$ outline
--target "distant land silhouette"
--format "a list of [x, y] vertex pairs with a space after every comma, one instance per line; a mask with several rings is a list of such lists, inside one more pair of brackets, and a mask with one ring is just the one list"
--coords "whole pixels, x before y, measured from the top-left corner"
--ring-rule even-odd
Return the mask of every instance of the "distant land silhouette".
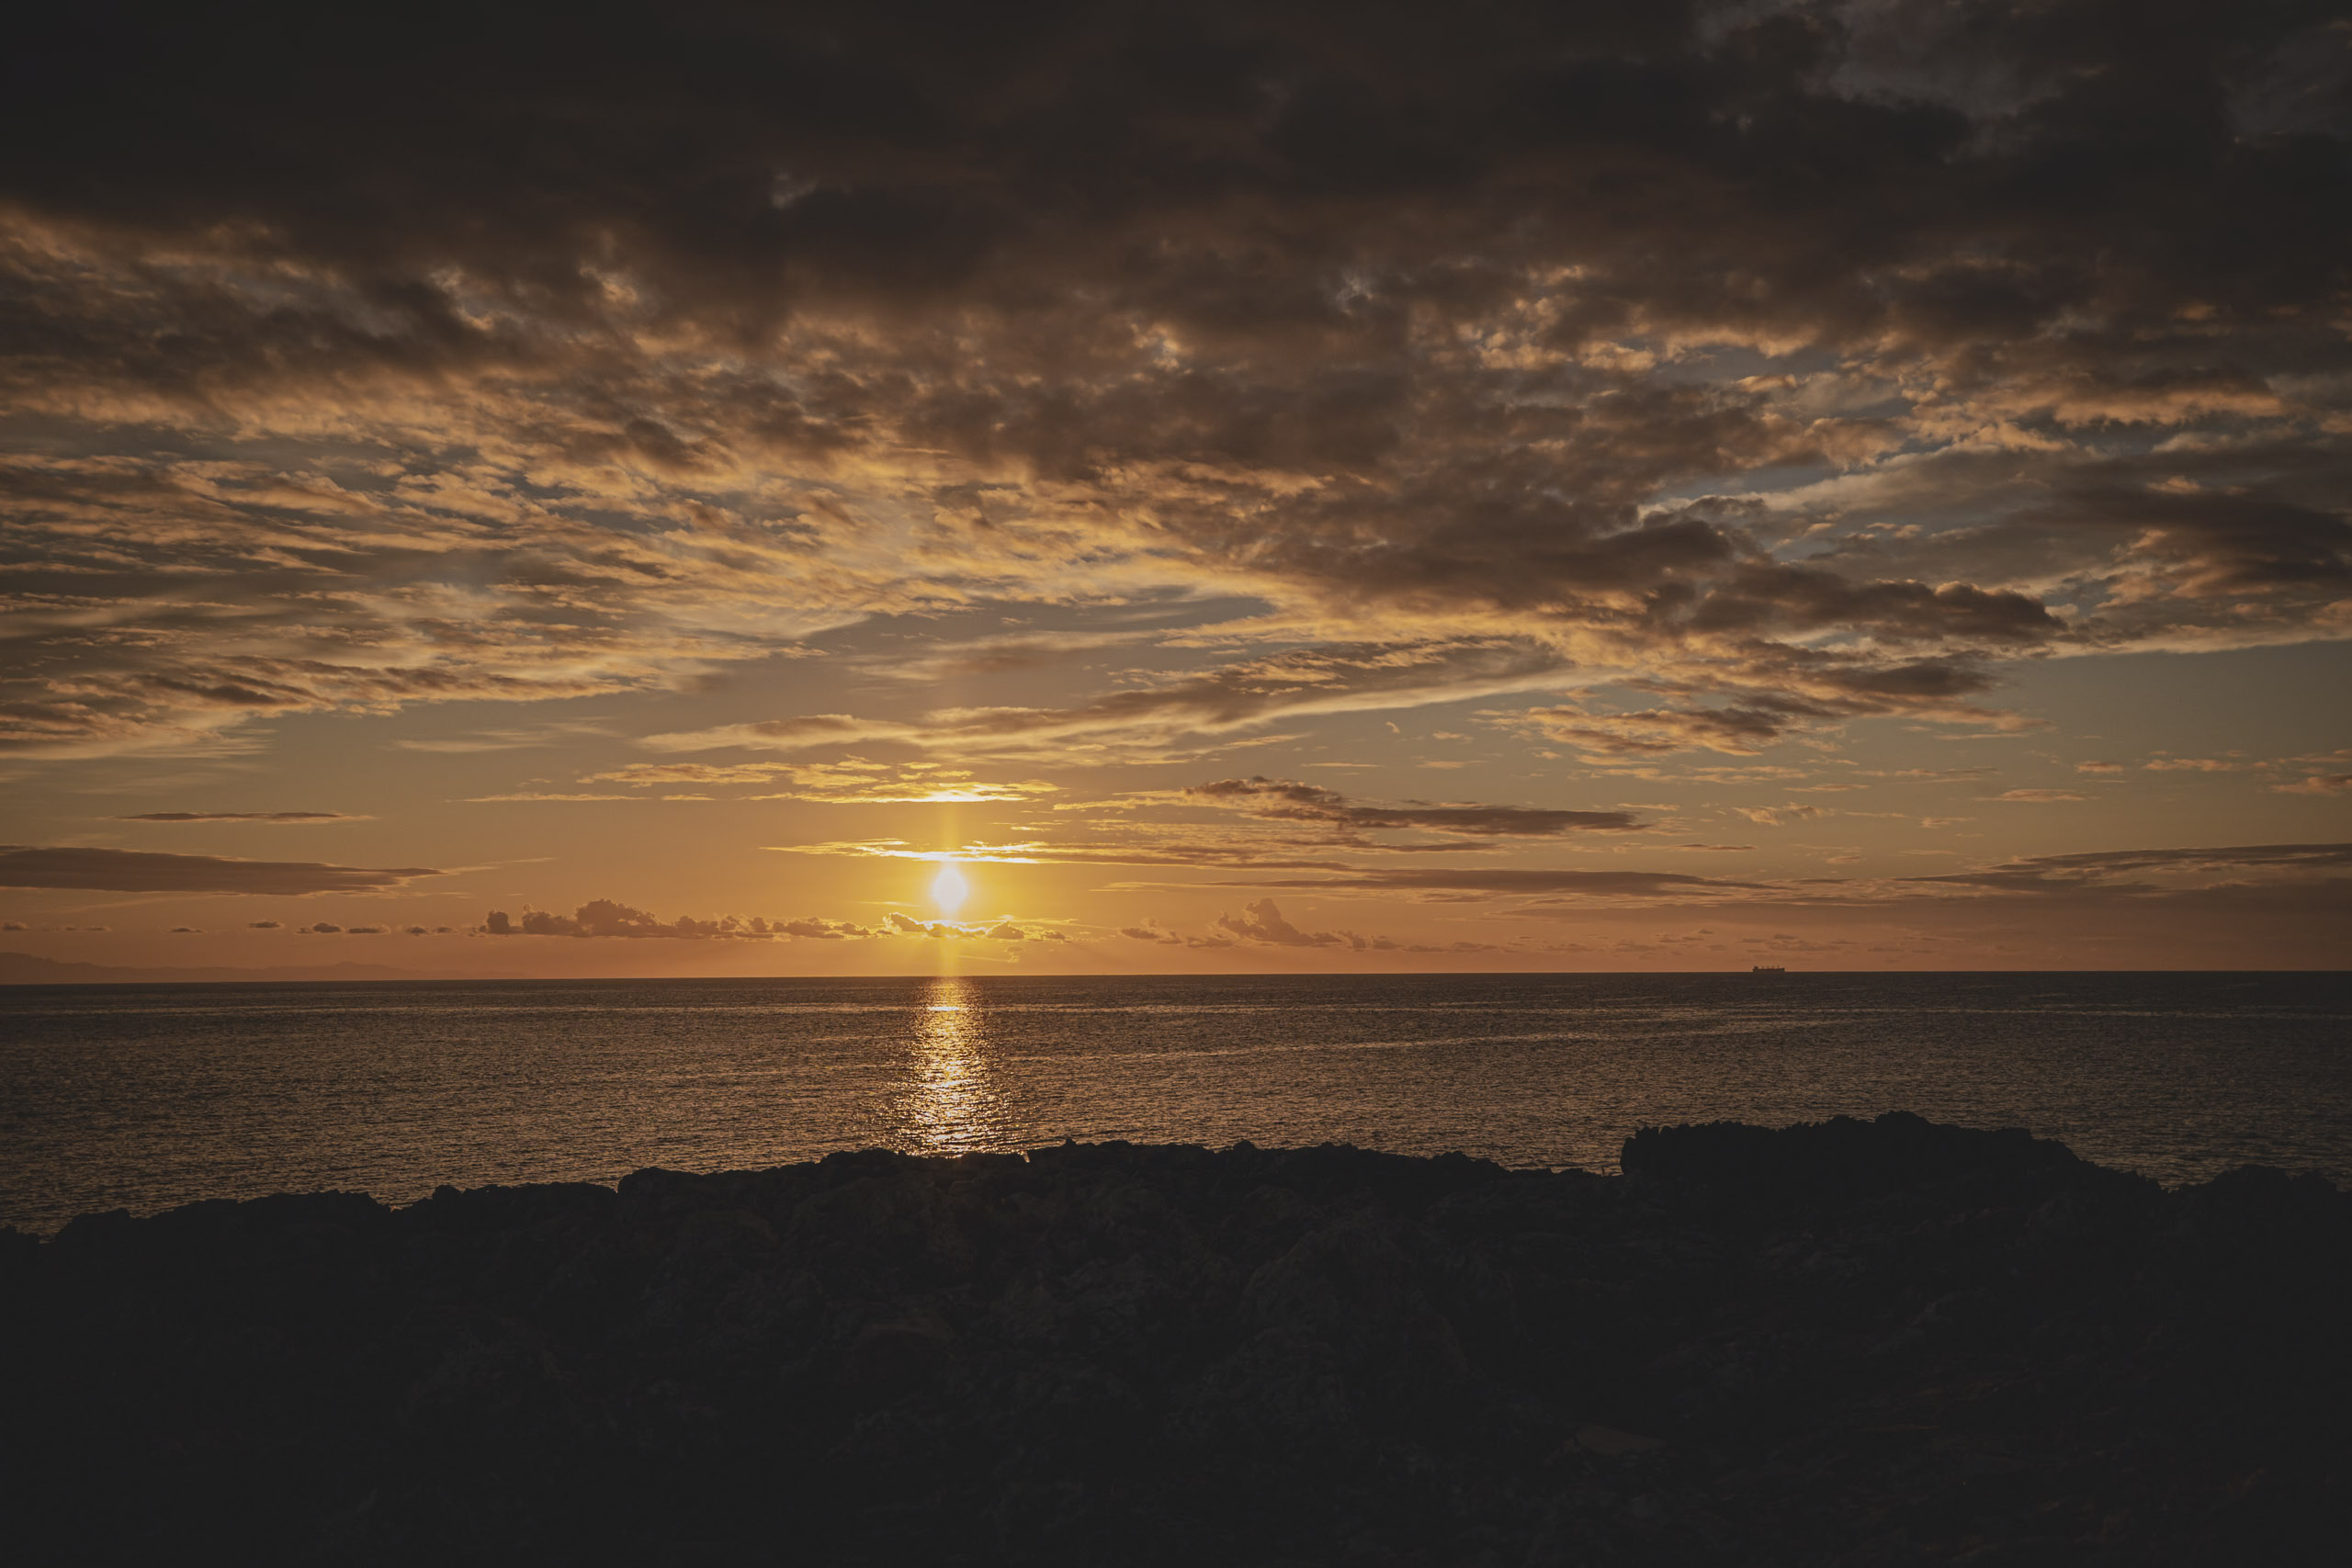
[[0, 985], [131, 984], [184, 984], [244, 982], [303, 982], [481, 979], [498, 979], [507, 976], [416, 970], [350, 962], [322, 965], [284, 965], [249, 968], [222, 966], [191, 967], [122, 966], [59, 960], [12, 951], [0, 953]]

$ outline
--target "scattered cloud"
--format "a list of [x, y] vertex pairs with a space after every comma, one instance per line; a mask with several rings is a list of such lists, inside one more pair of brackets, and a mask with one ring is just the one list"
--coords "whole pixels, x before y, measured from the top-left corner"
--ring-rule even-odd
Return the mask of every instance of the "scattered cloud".
[[[1207, 935], [1177, 937], [1163, 934], [1156, 940], [1180, 942], [1189, 947], [1225, 947], [1239, 942], [1261, 946], [1295, 949], [1320, 949], [1356, 953], [1456, 953], [1503, 952], [1502, 944], [1465, 940], [1443, 943], [1408, 943], [1385, 935], [1369, 935], [1351, 931], [1306, 931], [1292, 923], [1270, 897], [1245, 905], [1242, 915], [1220, 915]], [[1142, 931], [1146, 940], [1154, 940], [1148, 927]], [[1131, 930], [1123, 934], [1136, 935], [1138, 931]]]
[[1989, 801], [2018, 803], [2053, 803], [2083, 801], [2091, 798], [2078, 792], [2052, 788], [2021, 787], [2005, 791], [1996, 795], [1979, 797]]
[[1803, 803], [1792, 803], [1776, 807], [1731, 807], [1733, 813], [1757, 825], [1779, 827], [1792, 822], [1817, 819], [1832, 814], [1824, 808]]
[[1340, 933], [1329, 931], [1307, 932], [1288, 922], [1272, 898], [1263, 898], [1246, 905], [1242, 916], [1222, 915], [1216, 922], [1218, 928], [1233, 935], [1252, 942], [1281, 946], [1302, 947], [1346, 945], [1348, 939]]
[[813, 940], [839, 940], [875, 934], [869, 928], [854, 922], [831, 920], [810, 918], [771, 924], [771, 934], [779, 931], [786, 936]]
[[1010, 919], [968, 924], [953, 921], [923, 921], [895, 910], [887, 919], [886, 931], [899, 934], [933, 939], [988, 940], [1008, 942], [1035, 940], [1050, 942], [1067, 941], [1066, 934], [1048, 928], [1024, 928]]

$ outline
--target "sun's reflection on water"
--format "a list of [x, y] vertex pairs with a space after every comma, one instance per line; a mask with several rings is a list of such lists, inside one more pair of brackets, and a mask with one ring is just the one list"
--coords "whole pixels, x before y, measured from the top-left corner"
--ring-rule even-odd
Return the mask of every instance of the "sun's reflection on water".
[[910, 1080], [899, 1097], [898, 1132], [901, 1146], [918, 1154], [952, 1154], [1001, 1146], [1005, 1109], [989, 1064], [985, 1036], [985, 1015], [978, 987], [962, 976], [942, 976], [932, 982], [915, 1013], [910, 1048]]

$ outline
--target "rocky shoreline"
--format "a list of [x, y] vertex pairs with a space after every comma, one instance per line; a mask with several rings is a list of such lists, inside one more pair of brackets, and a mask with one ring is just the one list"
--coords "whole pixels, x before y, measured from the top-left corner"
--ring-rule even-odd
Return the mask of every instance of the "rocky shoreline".
[[871, 1152], [755, 1173], [639, 1172], [619, 1184], [447, 1190], [397, 1212], [355, 1193], [199, 1203], [151, 1218], [86, 1215], [47, 1242], [0, 1231], [9, 1535], [25, 1562], [1314, 1564], [2283, 1563], [2343, 1560], [2352, 1473], [2352, 1201], [2322, 1179], [2251, 1168], [2172, 1192], [2018, 1133], [1962, 1131], [1899, 1114], [1771, 1131], [1726, 1124], [1646, 1131], [1625, 1145], [1622, 1176], [1513, 1172], [1465, 1157], [1106, 1144], [936, 1160]]

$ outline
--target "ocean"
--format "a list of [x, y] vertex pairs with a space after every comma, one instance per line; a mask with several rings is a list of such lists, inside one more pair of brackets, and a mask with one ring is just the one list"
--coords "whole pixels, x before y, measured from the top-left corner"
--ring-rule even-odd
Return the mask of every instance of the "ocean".
[[1066, 1139], [1291, 1145], [1339, 1142], [1418, 1155], [1459, 1150], [1513, 1166], [1612, 1169], [1622, 1140], [1640, 1125], [1727, 1119], [1770, 1124], [1899, 1109], [1968, 1125], [2028, 1127], [2096, 1161], [2181, 1184], [2245, 1162], [2315, 1170], [2352, 1184], [2352, 975], [2061, 973], [781, 979], [0, 987], [0, 1223], [46, 1233], [79, 1213], [333, 1188], [410, 1202], [441, 1185], [615, 1179], [648, 1165], [691, 1170], [764, 1168], [873, 1145], [928, 1154], [1028, 1148]]

